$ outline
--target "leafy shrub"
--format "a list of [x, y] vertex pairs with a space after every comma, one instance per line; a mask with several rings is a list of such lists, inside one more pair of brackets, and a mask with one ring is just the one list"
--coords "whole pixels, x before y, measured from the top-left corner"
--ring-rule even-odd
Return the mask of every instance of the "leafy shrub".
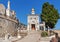
[[44, 37], [48, 36], [48, 33], [45, 31], [44, 30], [41, 34], [42, 37]]

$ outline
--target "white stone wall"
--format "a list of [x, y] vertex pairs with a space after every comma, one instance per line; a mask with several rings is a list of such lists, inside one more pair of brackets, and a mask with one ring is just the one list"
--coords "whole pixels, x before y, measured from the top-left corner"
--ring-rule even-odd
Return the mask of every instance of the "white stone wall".
[[45, 22], [41, 22], [43, 23], [38, 25], [41, 27], [43, 27], [44, 32], [45, 30]]
[[28, 24], [27, 29], [27, 30], [31, 30], [31, 24], [35, 24], [36, 31], [37, 30], [39, 30], [39, 16], [37, 15], [29, 15], [27, 21], [28, 19], [27, 23], [28, 21], [27, 26]]
[[15, 33], [17, 30], [17, 23], [11, 21], [1, 18], [0, 19], [0, 37], [3, 36], [5, 36], [6, 33], [8, 33], [12, 35], [12, 36], [16, 34]]

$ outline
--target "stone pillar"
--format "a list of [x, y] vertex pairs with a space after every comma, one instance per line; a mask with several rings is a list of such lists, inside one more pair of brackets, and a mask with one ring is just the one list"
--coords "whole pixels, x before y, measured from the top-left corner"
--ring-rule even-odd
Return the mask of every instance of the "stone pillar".
[[18, 30], [18, 32], [17, 37], [20, 38], [21, 38], [19, 31], [21, 30]]
[[31, 25], [30, 23], [29, 28], [30, 32], [32, 30]]
[[39, 30], [39, 25], [36, 25], [36, 31]]
[[44, 30], [45, 32], [45, 22], [43, 20], [43, 24]]
[[5, 40], [8, 40], [10, 38], [10, 34], [8, 33], [6, 34], [5, 35]]
[[28, 23], [27, 29], [29, 32], [29, 25]]
[[5, 38], [5, 40], [8, 40], [8, 35], [6, 33]]
[[36, 32], [38, 30], [37, 26], [36, 28]]
[[44, 27], [44, 32], [45, 30], [45, 25]]
[[48, 36], [49, 34], [49, 25], [48, 27]]
[[31, 30], [31, 26], [32, 25], [28, 24], [27, 29], [29, 32]]

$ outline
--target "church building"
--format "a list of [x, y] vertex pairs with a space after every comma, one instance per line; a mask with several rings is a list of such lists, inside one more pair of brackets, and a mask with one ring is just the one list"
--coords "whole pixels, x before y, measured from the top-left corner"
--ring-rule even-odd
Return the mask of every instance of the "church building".
[[39, 30], [39, 17], [36, 13], [35, 15], [35, 11], [33, 7], [32, 10], [32, 11], [30, 15], [28, 15], [28, 23], [27, 30]]
[[38, 14], [35, 14], [35, 11], [33, 7], [32, 10], [31, 14], [28, 15], [27, 20], [27, 30], [41, 30], [45, 31], [45, 22], [40, 22], [39, 19], [40, 19]]

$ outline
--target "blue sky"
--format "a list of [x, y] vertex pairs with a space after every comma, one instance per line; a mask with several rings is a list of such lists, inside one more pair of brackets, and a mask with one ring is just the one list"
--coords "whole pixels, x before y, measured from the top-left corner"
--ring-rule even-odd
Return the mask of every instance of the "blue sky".
[[[27, 15], [30, 14], [31, 14], [31, 9], [34, 8], [35, 8], [36, 14], [40, 14], [42, 10], [42, 6], [45, 2], [49, 2], [49, 3], [54, 5], [54, 6], [58, 11], [60, 14], [60, 0], [10, 0], [11, 4], [11, 10], [15, 10], [16, 12], [16, 16], [19, 20], [21, 22], [25, 24], [27, 24]], [[7, 8], [7, 4], [8, 0], [0, 0], [0, 5], [1, 3], [5, 5], [6, 9]], [[60, 25], [59, 27], [60, 23], [60, 19], [59, 19], [55, 27], [55, 29], [60, 29]]]

